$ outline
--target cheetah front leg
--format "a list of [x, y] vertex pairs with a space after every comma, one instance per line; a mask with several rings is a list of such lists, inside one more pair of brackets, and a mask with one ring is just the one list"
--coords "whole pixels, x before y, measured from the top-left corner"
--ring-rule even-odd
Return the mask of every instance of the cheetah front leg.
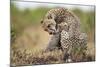
[[52, 36], [48, 44], [47, 45], [45, 52], [46, 51], [51, 51], [57, 48], [60, 48], [61, 46], [59, 40], [60, 42], [60, 37], [59, 39], [60, 35], [61, 34], [56, 34]]
[[63, 30], [62, 29], [61, 36], [61, 40], [60, 40], [63, 53], [63, 61], [66, 62], [71, 62], [72, 61], [71, 58], [71, 54], [72, 46], [69, 36], [68, 32], [67, 32]]

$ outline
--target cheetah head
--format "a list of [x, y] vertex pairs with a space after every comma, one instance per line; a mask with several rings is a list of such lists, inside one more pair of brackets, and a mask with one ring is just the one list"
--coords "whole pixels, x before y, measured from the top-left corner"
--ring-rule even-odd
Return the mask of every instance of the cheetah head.
[[41, 20], [42, 28], [51, 35], [56, 34], [56, 21], [54, 19], [54, 15], [52, 13], [52, 15], [48, 13], [44, 16], [44, 17], [42, 21]]
[[45, 19], [41, 21], [42, 26], [45, 31], [46, 31], [51, 35], [52, 34], [56, 34], [56, 24], [55, 20], [51, 19]]

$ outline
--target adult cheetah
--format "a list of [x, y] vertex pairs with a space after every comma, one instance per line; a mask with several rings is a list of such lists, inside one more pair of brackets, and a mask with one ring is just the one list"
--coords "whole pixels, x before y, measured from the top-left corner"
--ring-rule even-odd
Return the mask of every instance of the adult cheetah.
[[62, 50], [64, 55], [63, 56], [63, 60], [68, 62], [72, 61], [72, 56], [74, 48], [78, 48], [82, 49], [82, 51], [86, 50], [87, 41], [87, 37], [85, 33], [81, 33], [80, 28], [80, 22], [79, 18], [67, 9], [63, 8], [56, 8], [52, 9], [49, 11], [47, 13], [44, 17], [42, 21], [41, 20], [42, 26], [46, 32], [47, 31], [50, 35], [53, 35], [53, 38], [52, 36], [50, 43], [49, 41], [49, 45], [47, 49], [52, 49], [54, 47], [59, 47], [57, 46], [61, 47]]

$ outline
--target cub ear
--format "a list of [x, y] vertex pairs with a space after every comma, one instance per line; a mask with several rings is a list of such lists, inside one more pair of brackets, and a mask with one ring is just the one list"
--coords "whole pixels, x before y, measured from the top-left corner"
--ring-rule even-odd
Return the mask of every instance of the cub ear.
[[43, 21], [43, 20], [40, 21], [42, 25]]

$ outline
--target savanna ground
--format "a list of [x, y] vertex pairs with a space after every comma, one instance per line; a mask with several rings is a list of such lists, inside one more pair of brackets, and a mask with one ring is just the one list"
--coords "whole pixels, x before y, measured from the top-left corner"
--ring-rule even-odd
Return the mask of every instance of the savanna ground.
[[[63, 55], [61, 50], [59, 50], [55, 49], [54, 51], [44, 52], [45, 48], [46, 48], [51, 36], [52, 35], [50, 35], [42, 29], [40, 22], [40, 21], [48, 10], [52, 8], [43, 7], [39, 7], [32, 9], [33, 8], [29, 9], [27, 8], [23, 10], [20, 10], [15, 3], [11, 2], [11, 49], [10, 51], [11, 55], [10, 60], [11, 58], [11, 65], [28, 65], [45, 64], [50, 64], [59, 63], [63, 63], [62, 59], [62, 55]], [[73, 59], [77, 60], [74, 62], [90, 61], [94, 61], [95, 59], [95, 38], [94, 40], [95, 36], [95, 13], [94, 9], [90, 11], [85, 11], [85, 12], [77, 8], [74, 9], [72, 11], [80, 18], [81, 22], [81, 28], [83, 32], [87, 33], [88, 37], [87, 52], [86, 50], [87, 55], [85, 57], [80, 54], [82, 53], [78, 53], [75, 55], [73, 55]], [[92, 7], [91, 5], [90, 7]]]

